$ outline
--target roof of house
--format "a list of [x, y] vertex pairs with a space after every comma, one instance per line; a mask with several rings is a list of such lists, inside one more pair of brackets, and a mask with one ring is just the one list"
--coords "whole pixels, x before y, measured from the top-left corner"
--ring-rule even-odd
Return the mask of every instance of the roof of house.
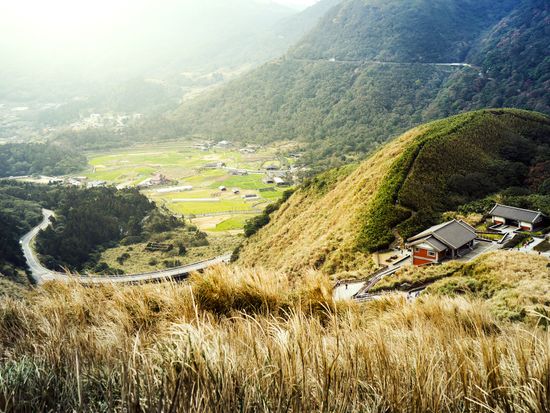
[[435, 237], [430, 235], [431, 236], [425, 237], [427, 238], [422, 238], [409, 244], [411, 246], [417, 246], [421, 244], [427, 244], [432, 247], [435, 251], [440, 252], [445, 250], [449, 247], [443, 243], [439, 241]]
[[[450, 247], [454, 249], [458, 249], [476, 238], [476, 234], [475, 229], [466, 223], [460, 220], [453, 220], [432, 227], [410, 238], [408, 243], [411, 245], [416, 245], [423, 242], [428, 242], [436, 249], [440, 249], [442, 243], [446, 247]], [[439, 244], [435, 243], [437, 240]], [[436, 240], [432, 240], [433, 237]]]
[[504, 205], [499, 204], [497, 203], [490, 212], [490, 215], [523, 222], [534, 223], [543, 215], [540, 211], [535, 211]]

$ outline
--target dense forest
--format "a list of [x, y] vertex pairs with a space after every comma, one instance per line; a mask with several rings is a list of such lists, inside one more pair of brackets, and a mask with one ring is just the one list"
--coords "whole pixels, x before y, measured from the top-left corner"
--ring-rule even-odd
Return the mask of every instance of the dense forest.
[[[83, 189], [53, 185], [40, 185], [15, 181], [2, 180], [0, 185], [0, 274], [15, 279], [20, 271], [25, 269], [26, 265], [18, 239], [42, 220], [41, 207], [52, 209], [56, 212], [51, 226], [40, 232], [36, 242], [37, 251], [41, 254], [44, 265], [52, 269], [88, 270], [104, 273], [120, 273], [119, 269], [111, 268], [98, 261], [102, 249], [123, 243], [127, 245], [148, 240], [156, 234], [166, 233], [184, 227], [184, 221], [173, 216], [163, 209], [158, 207], [135, 189], [117, 190], [113, 188], [99, 188]], [[208, 244], [204, 233], [189, 227], [185, 237], [187, 244], [182, 247]]]
[[43, 186], [12, 181], [0, 180], [0, 274], [8, 277], [13, 280], [17, 280], [17, 274], [19, 270], [23, 270], [26, 266], [19, 242], [19, 238], [42, 220], [41, 206], [53, 207], [58, 189], [52, 186]]
[[497, 2], [490, 0], [410, 0], [406, 2], [399, 0], [343, 0], [339, 7], [331, 9], [324, 17], [320, 24], [306, 36], [289, 52], [293, 58], [352, 60], [370, 60], [396, 62], [435, 62], [446, 63], [463, 61], [469, 49], [481, 33], [507, 15], [518, 1], [514, 0], [501, 0]]
[[[421, 123], [468, 110], [486, 107], [516, 107], [550, 113], [550, 104], [546, 95], [549, 79], [550, 34], [547, 29], [550, 4], [543, 0], [504, 1], [441, 0], [436, 2], [418, 0], [413, 2], [348, 0], [333, 8], [315, 29], [289, 53], [210, 93], [185, 103], [165, 124], [164, 130], [175, 135], [195, 134], [216, 138], [266, 142], [276, 140], [297, 140], [307, 143], [305, 163], [312, 163], [319, 169], [344, 163], [362, 156], [393, 136]], [[441, 66], [436, 63], [464, 63], [470, 66]]]
[[86, 164], [86, 158], [77, 151], [61, 145], [37, 143], [19, 144], [14, 144], [0, 145], [0, 177], [18, 176], [35, 174], [52, 175], [61, 175], [81, 170]]
[[44, 264], [52, 269], [58, 270], [65, 267], [70, 269], [81, 270], [90, 258], [90, 254], [97, 248], [108, 243], [115, 243], [126, 237], [140, 235], [142, 230], [142, 221], [155, 207], [149, 200], [136, 189], [118, 190], [111, 188], [96, 188], [85, 190], [73, 188], [67, 188], [59, 192], [59, 198], [53, 225], [39, 233], [36, 244], [37, 250], [43, 257]]

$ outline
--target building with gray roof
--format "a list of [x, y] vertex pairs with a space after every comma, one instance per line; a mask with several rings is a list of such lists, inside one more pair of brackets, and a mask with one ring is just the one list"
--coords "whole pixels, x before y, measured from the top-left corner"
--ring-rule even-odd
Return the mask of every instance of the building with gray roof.
[[546, 217], [541, 211], [536, 211], [510, 206], [499, 204], [497, 203], [489, 213], [493, 223], [497, 224], [515, 226], [522, 230], [529, 231], [533, 231], [538, 226], [542, 225]]
[[452, 220], [432, 227], [410, 238], [407, 243], [407, 247], [412, 249], [413, 261], [413, 265], [423, 265], [437, 263], [449, 258], [453, 259], [463, 253], [473, 249], [476, 237], [476, 233], [475, 229], [463, 221], [459, 220]]

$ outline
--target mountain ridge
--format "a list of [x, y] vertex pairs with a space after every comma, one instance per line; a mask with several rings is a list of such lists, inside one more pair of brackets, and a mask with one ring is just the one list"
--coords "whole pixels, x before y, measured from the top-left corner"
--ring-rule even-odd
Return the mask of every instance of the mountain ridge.
[[[335, 55], [326, 44], [339, 48], [347, 47], [353, 50], [365, 39], [351, 36], [346, 32], [359, 33], [362, 27], [380, 27], [384, 21], [367, 14], [368, 19], [353, 19], [355, 8], [369, 9], [368, 5], [378, 1], [349, 0], [334, 6], [319, 25], [287, 54], [212, 92], [182, 106], [170, 117], [180, 134], [195, 134], [216, 139], [231, 139], [262, 143], [277, 140], [297, 140], [307, 147], [304, 163], [314, 164], [318, 170], [358, 159], [391, 137], [421, 123], [470, 110], [492, 107], [514, 107], [550, 113], [550, 104], [544, 94], [550, 83], [548, 65], [550, 34], [546, 28], [550, 5], [542, 0], [524, 0], [518, 3], [504, 2], [495, 7], [492, 2], [482, 2], [485, 15], [494, 15], [483, 29], [474, 24], [477, 38], [464, 40], [464, 45], [453, 37], [446, 44], [453, 43], [450, 54], [428, 59], [433, 40], [428, 36], [415, 47], [427, 55], [410, 54], [403, 43], [409, 40], [408, 31], [417, 30], [422, 37], [435, 19], [428, 14], [432, 10], [425, 0], [401, 6], [405, 11], [400, 14], [419, 16], [412, 29], [408, 22], [404, 29], [391, 27], [385, 29], [388, 45], [367, 42], [365, 47], [373, 48], [372, 57], [361, 53], [357, 62], [338, 61], [350, 55]], [[477, 11], [474, 1], [440, 0], [436, 4], [445, 4], [455, 11], [454, 17], [459, 22]], [[340, 13], [353, 21], [349, 28], [343, 23], [339, 26], [340, 41], [328, 41], [330, 35], [324, 34], [322, 28], [333, 21], [329, 17]], [[424, 63], [467, 63], [472, 66], [438, 66]], [[398, 3], [390, 2], [384, 17], [397, 20], [390, 12]], [[392, 59], [392, 50], [398, 48], [407, 59]], [[315, 50], [318, 43], [323, 53], [307, 53], [303, 50]], [[472, 8], [463, 13], [457, 6], [463, 4]], [[388, 62], [365, 61], [364, 57]], [[499, 40], [503, 41], [503, 47], [497, 47]]]
[[[396, 235], [403, 239], [441, 220], [442, 214], [492, 195], [485, 204], [491, 205], [492, 199], [512, 187], [526, 186], [536, 172], [550, 161], [550, 118], [541, 114], [517, 110], [493, 109], [466, 113], [419, 126], [388, 143], [359, 165], [329, 171], [309, 181], [289, 198], [271, 217], [270, 223], [246, 241], [240, 251], [238, 263], [244, 266], [264, 266], [268, 268], [282, 268], [291, 273], [309, 267], [333, 274], [374, 269], [371, 254], [395, 242]], [[531, 186], [530, 197], [521, 200], [543, 208], [549, 204], [548, 195], [540, 194], [541, 182], [550, 181], [550, 171], [546, 171]], [[524, 145], [525, 150], [515, 152], [508, 150], [517, 145]]]

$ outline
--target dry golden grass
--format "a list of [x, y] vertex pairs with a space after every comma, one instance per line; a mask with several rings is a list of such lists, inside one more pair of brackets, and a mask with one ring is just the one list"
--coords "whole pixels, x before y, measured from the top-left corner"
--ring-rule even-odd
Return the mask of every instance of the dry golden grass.
[[499, 251], [482, 255], [473, 261], [468, 263], [452, 261], [439, 266], [419, 267], [408, 266], [391, 276], [385, 278], [375, 285], [371, 292], [398, 290], [404, 291], [429, 285], [425, 293], [437, 296], [448, 296], [465, 295], [474, 299], [482, 299], [486, 301], [486, 306], [495, 316], [505, 319], [548, 323], [546, 319], [541, 319], [536, 314], [550, 315], [550, 263], [545, 257], [510, 251]]
[[491, 315], [483, 301], [427, 298], [413, 303], [400, 299], [389, 299], [362, 305], [347, 303], [336, 305], [332, 302], [327, 278], [311, 272], [298, 280], [279, 272], [220, 267], [193, 277], [190, 284], [163, 284], [86, 288], [76, 285], [50, 284], [30, 294], [25, 300], [3, 299], [0, 303], [0, 411], [40, 411], [217, 412], [240, 411], [301, 412], [546, 412], [550, 402], [550, 333], [542, 329], [499, 321]]
[[311, 267], [318, 268], [323, 272], [333, 274], [346, 271], [361, 270], [371, 271], [374, 265], [369, 254], [356, 251], [357, 234], [361, 224], [362, 214], [382, 183], [392, 163], [402, 152], [409, 142], [424, 131], [425, 127], [420, 127], [410, 131], [386, 145], [358, 167], [354, 172], [340, 182], [329, 192], [319, 197], [303, 190], [297, 192], [275, 214], [270, 223], [246, 243], [240, 254], [240, 263], [247, 266], [254, 266], [258, 262], [265, 267], [292, 272]]

